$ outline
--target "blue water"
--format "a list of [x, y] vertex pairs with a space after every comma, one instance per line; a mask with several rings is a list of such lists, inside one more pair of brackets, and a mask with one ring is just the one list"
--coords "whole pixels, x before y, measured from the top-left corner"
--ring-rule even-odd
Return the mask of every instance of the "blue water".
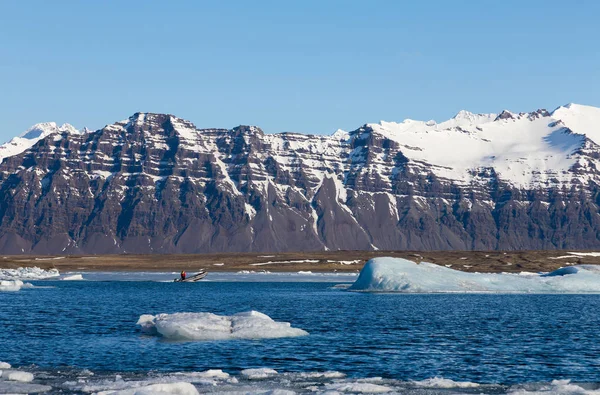
[[[422, 294], [412, 295], [355, 293], [333, 288], [333, 283], [235, 282], [206, 282], [187, 284], [148, 282], [94, 282], [36, 281], [34, 285], [51, 287], [24, 289], [15, 293], [0, 293], [0, 360], [19, 366], [35, 365], [40, 368], [57, 369], [64, 367], [86, 368], [95, 371], [131, 372], [154, 371], [198, 371], [217, 368], [234, 373], [246, 368], [269, 367], [284, 372], [325, 371], [345, 372], [350, 377], [381, 377], [402, 380], [419, 380], [439, 376], [459, 381], [508, 384], [530, 382], [545, 382], [565, 378], [580, 382], [600, 382], [600, 295], [498, 295]], [[310, 336], [282, 339], [205, 342], [170, 342], [142, 335], [135, 323], [141, 314], [185, 312], [209, 312], [226, 315], [249, 310], [256, 310], [309, 332]]]

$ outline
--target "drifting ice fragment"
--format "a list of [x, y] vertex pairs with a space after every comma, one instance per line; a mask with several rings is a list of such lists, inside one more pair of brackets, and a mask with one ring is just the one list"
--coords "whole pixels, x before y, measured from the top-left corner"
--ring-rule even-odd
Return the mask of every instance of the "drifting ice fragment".
[[271, 377], [277, 375], [278, 373], [277, 371], [269, 368], [255, 368], [253, 369], [245, 369], [241, 371], [241, 374], [249, 379], [262, 379]]
[[172, 340], [217, 340], [240, 339], [261, 339], [304, 336], [309, 334], [306, 331], [292, 327], [286, 322], [276, 322], [266, 315], [255, 311], [250, 311], [227, 316], [221, 316], [210, 313], [182, 313], [150, 315], [141, 315], [137, 323], [146, 334], [159, 335]]
[[18, 280], [4, 280], [0, 281], [0, 292], [4, 291], [5, 292], [14, 292], [18, 291], [22, 288], [32, 287], [32, 285], [28, 283], [23, 283], [22, 281]]
[[153, 384], [146, 386], [114, 391], [104, 391], [97, 393], [100, 395], [145, 395], [166, 394], [189, 395], [197, 395], [199, 393], [193, 384], [185, 382], [180, 382], [178, 383], [165, 383]]
[[10, 372], [6, 375], [8, 380], [12, 381], [25, 382], [27, 383], [33, 381], [34, 377], [32, 373], [20, 371], [13, 371], [11, 372]]
[[83, 276], [80, 274], [76, 274], [74, 275], [66, 276], [62, 278], [62, 280], [67, 281], [73, 281], [84, 280]]

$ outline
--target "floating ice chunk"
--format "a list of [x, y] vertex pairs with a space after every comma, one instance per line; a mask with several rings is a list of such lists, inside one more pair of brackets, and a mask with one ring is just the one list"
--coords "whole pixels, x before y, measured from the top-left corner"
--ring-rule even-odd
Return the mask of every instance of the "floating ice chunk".
[[20, 371], [10, 371], [6, 376], [8, 380], [13, 381], [24, 382], [28, 382], [26, 383], [33, 381], [34, 377], [32, 373]]
[[137, 323], [146, 334], [159, 335], [172, 340], [212, 340], [278, 338], [304, 336], [309, 334], [305, 331], [297, 328], [292, 328], [288, 322], [276, 322], [266, 315], [255, 311], [250, 311], [227, 316], [221, 316], [210, 313], [182, 313], [150, 315], [141, 315]]
[[[296, 376], [303, 379], [328, 379], [345, 378], [346, 376], [344, 373], [335, 371], [328, 371], [324, 372], [302, 372], [294, 374]], [[287, 374], [290, 375], [292, 374]]]
[[32, 287], [32, 285], [28, 283], [23, 283], [22, 281], [18, 280], [1, 280], [0, 283], [0, 292], [4, 291], [5, 292], [14, 292], [18, 291], [22, 288], [25, 288]]
[[336, 383], [328, 384], [324, 387], [330, 391], [337, 391], [349, 393], [385, 393], [393, 391], [392, 387], [376, 384], [361, 382], [349, 383]]
[[477, 383], [469, 382], [458, 382], [440, 377], [435, 377], [420, 381], [413, 381], [413, 384], [417, 386], [431, 388], [443, 388], [447, 389], [454, 388], [475, 388], [481, 386]]
[[67, 276], [62, 278], [62, 280], [69, 281], [85, 280], [81, 274], [76, 274], [74, 275]]
[[10, 369], [11, 367], [11, 365], [9, 363], [0, 361], [0, 369]]
[[38, 280], [56, 277], [60, 275], [59, 271], [56, 269], [45, 270], [37, 267], [25, 267], [27, 268], [9, 269], [0, 269], [0, 280], [13, 280], [17, 279], [24, 280]]
[[547, 274], [522, 275], [503, 273], [498, 274], [486, 273], [467, 273], [424, 262], [419, 264], [400, 258], [374, 258], [367, 262], [356, 281], [349, 289], [359, 291], [384, 292], [410, 292], [414, 293], [443, 292], [485, 292], [518, 293], [600, 293], [600, 266], [594, 265], [579, 265], [561, 269]]
[[173, 373], [168, 377], [176, 381], [184, 381], [202, 385], [212, 386], [216, 386], [226, 380], [230, 380], [231, 378], [229, 374], [219, 369], [210, 370], [198, 372], [181, 372]]
[[240, 372], [241, 374], [242, 375], [249, 379], [260, 379], [269, 378], [274, 376], [278, 374], [279, 373], [275, 370], [268, 368], [256, 368], [254, 369], [245, 369]]
[[587, 390], [580, 386], [572, 383], [568, 380], [554, 380], [549, 384], [530, 384], [514, 386], [517, 388], [511, 388], [507, 393], [511, 395], [542, 395], [546, 394], [559, 395], [596, 395], [600, 392], [596, 390]]
[[14, 381], [0, 381], [0, 394], [28, 394], [43, 393], [52, 390], [52, 386], [38, 384], [18, 382]]
[[160, 395], [164, 394], [189, 395], [197, 395], [199, 393], [193, 384], [185, 382], [180, 382], [176, 383], [165, 383], [153, 384], [141, 387], [127, 389], [114, 391], [104, 391], [97, 393], [100, 395]]
[[220, 369], [213, 369], [209, 370], [200, 372], [195, 372], [192, 374], [196, 377], [209, 378], [227, 379], [231, 376], [229, 374]]

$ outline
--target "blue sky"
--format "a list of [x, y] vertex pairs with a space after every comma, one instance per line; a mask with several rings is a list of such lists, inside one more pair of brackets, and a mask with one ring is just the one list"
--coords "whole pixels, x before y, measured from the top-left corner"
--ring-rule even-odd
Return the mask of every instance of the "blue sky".
[[474, 112], [525, 111], [553, 107], [570, 102], [600, 106], [600, 2], [592, 1], [350, 1], [234, 1], [212, 2], [190, 1], [5, 1], [0, 1], [0, 140], [7, 140], [38, 122], [49, 121], [98, 128], [141, 111], [171, 113], [194, 122], [199, 127], [233, 127], [240, 124], [256, 124], [268, 132], [290, 131], [329, 134], [339, 128], [352, 130], [367, 122], [400, 121], [406, 118], [445, 120], [463, 108]]

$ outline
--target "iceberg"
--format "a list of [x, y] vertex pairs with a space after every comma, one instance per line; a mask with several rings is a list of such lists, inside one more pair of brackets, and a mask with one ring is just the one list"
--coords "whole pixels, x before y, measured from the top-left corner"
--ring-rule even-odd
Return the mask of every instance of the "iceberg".
[[562, 268], [549, 273], [524, 275], [505, 273], [466, 273], [430, 263], [422, 262], [418, 264], [408, 260], [399, 258], [382, 257], [369, 260], [364, 266], [357, 279], [348, 290], [370, 292], [432, 293], [484, 293], [489, 292], [494, 293], [600, 293], [600, 265], [579, 265]]
[[15, 269], [0, 269], [0, 280], [41, 280], [55, 277], [59, 277], [60, 274], [58, 270], [56, 269], [45, 270], [37, 267], [31, 267], [21, 268], [23, 267]]
[[301, 329], [291, 327], [290, 323], [284, 322], [276, 322], [266, 315], [256, 311], [249, 311], [227, 316], [221, 316], [210, 313], [192, 313], [188, 312], [169, 314], [147, 315], [141, 315], [137, 323], [145, 333], [152, 335], [160, 335], [167, 339], [174, 340], [219, 340], [242, 339], [266, 339], [288, 337], [307, 336], [307, 332]]

